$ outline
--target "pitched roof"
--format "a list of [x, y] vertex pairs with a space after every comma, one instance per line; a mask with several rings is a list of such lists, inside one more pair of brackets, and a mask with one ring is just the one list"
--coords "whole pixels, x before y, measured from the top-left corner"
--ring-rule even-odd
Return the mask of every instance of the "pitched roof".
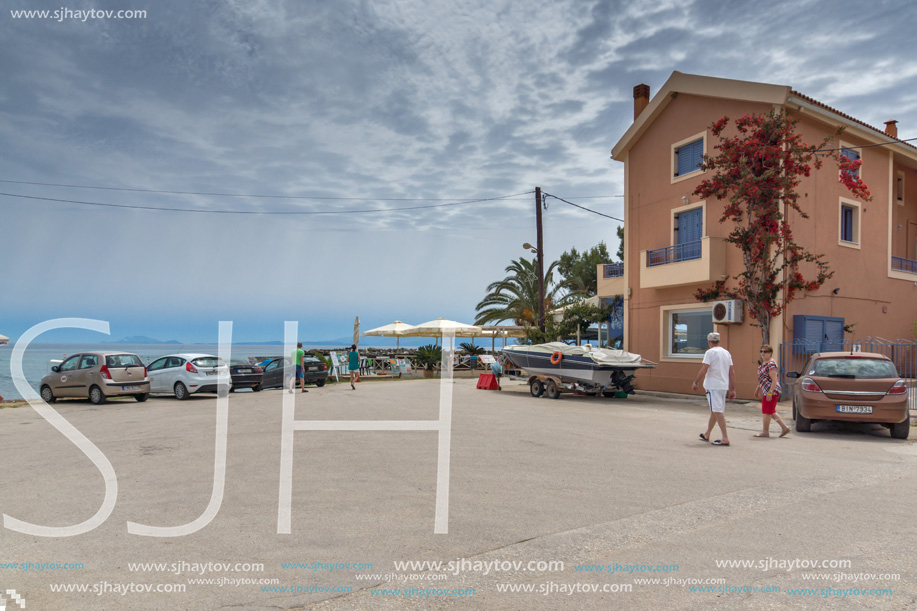
[[707, 97], [731, 99], [785, 106], [794, 104], [800, 106], [806, 105], [822, 111], [826, 117], [841, 125], [849, 123], [857, 127], [867, 128], [863, 135], [869, 139], [902, 147], [899, 151], [913, 157], [917, 147], [890, 137], [881, 130], [792, 89], [787, 86], [687, 74], [675, 70], [669, 78], [617, 143], [612, 150], [612, 158], [621, 159], [629, 148], [633, 145], [671, 101], [680, 93]]

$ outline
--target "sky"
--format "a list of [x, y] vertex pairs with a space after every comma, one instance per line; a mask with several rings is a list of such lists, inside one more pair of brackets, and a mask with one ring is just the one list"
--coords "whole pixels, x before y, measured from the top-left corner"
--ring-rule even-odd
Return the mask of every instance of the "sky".
[[[366, 329], [399, 320], [415, 324], [440, 317], [471, 323], [488, 284], [503, 277], [510, 260], [529, 255], [521, 244], [535, 241], [534, 187], [609, 216], [623, 218], [623, 165], [610, 159], [610, 150], [633, 120], [633, 86], [646, 82], [654, 95], [673, 71], [786, 85], [872, 125], [897, 118], [900, 138], [917, 137], [917, 3], [903, 1], [845, 2], [583, 1], [363, 2], [110, 0], [53, 2], [0, 0], [0, 318], [0, 332], [14, 339], [34, 325], [61, 316], [110, 321], [111, 339], [88, 331], [51, 331], [38, 341], [101, 341], [134, 335], [186, 342], [216, 342], [218, 320], [233, 320], [235, 341], [282, 341], [284, 320], [297, 320], [302, 340], [347, 337], [357, 315]], [[581, 251], [604, 241], [614, 254], [618, 222], [549, 198], [544, 215], [544, 252], [549, 263], [574, 246]], [[89, 9], [146, 11], [145, 18], [119, 19], [75, 14]], [[19, 10], [60, 10], [58, 18], [14, 17]]]

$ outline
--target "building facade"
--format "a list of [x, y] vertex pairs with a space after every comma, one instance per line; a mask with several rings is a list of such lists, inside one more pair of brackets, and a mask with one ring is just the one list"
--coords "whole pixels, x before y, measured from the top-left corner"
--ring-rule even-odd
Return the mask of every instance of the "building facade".
[[598, 296], [624, 296], [624, 347], [660, 364], [637, 378], [641, 388], [686, 393], [701, 363], [708, 331], [718, 330], [735, 361], [739, 397], [751, 398], [757, 383], [755, 373], [762, 331], [746, 315], [741, 322], [724, 322], [742, 315], [720, 308], [714, 322], [714, 303], [697, 302], [694, 291], [743, 270], [739, 250], [723, 240], [732, 230], [731, 222], [720, 223], [724, 201], [699, 199], [692, 192], [710, 174], [698, 168], [703, 154], [713, 154], [716, 141], [709, 126], [726, 115], [733, 120], [749, 113], [765, 114], [776, 107], [798, 121], [797, 129], [806, 143], [819, 143], [828, 136], [844, 156], [862, 159], [861, 176], [872, 192], [872, 201], [857, 200], [839, 180], [837, 164], [831, 159], [799, 185], [800, 205], [810, 218], [804, 219], [792, 210], [786, 215], [798, 244], [811, 252], [824, 255], [835, 275], [817, 291], [798, 293], [782, 315], [771, 320], [771, 345], [795, 341], [826, 350], [848, 337], [910, 338], [917, 315], [917, 148], [897, 139], [896, 122], [889, 121], [883, 131], [784, 86], [674, 73], [652, 99], [647, 85], [635, 86], [634, 122], [611, 151], [614, 159], [624, 164], [625, 196], [625, 260], [622, 267], [599, 266]]

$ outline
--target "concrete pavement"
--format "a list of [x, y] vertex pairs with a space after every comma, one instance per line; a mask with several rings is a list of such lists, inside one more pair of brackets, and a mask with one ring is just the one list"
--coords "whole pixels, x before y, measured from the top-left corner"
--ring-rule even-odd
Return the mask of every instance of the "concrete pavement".
[[[437, 454], [437, 433], [426, 431], [297, 431], [294, 438], [292, 534], [277, 535], [282, 390], [231, 395], [226, 490], [218, 516], [200, 532], [177, 538], [149, 538], [127, 534], [126, 521], [168, 527], [196, 520], [211, 499], [216, 403], [211, 395], [184, 401], [152, 397], [148, 402], [58, 403], [54, 407], [102, 450], [117, 472], [118, 503], [106, 523], [89, 533], [68, 538], [40, 538], [2, 529], [0, 563], [82, 564], [82, 568], [0, 568], [0, 587], [23, 594], [30, 609], [379, 609], [467, 607], [485, 609], [628, 609], [907, 608], [917, 596], [913, 508], [917, 444], [892, 440], [881, 426], [817, 426], [813, 434], [755, 440], [761, 414], [753, 404], [726, 407], [732, 447], [718, 448], [697, 440], [707, 421], [706, 403], [640, 395], [623, 400], [562, 396], [560, 400], [533, 399], [524, 385], [507, 381], [502, 392], [474, 390], [474, 379], [454, 382], [448, 534], [433, 534]], [[3, 514], [38, 524], [68, 525], [90, 518], [102, 503], [103, 479], [89, 460], [29, 407], [0, 410], [0, 435], [6, 459], [2, 482]], [[296, 396], [296, 419], [423, 420], [438, 417], [439, 379], [329, 386]], [[451, 571], [422, 566], [396, 568], [395, 562], [455, 562]], [[786, 566], [812, 560], [828, 564], [812, 570]], [[52, 588], [86, 586], [87, 592], [52, 592]], [[137, 592], [140, 588], [175, 589], [183, 592]]]

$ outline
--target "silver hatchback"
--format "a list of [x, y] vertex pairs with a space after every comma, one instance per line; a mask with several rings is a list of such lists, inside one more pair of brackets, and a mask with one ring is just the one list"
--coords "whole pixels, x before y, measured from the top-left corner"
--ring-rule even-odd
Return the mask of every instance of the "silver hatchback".
[[49, 404], [60, 398], [87, 398], [94, 404], [103, 403], [108, 396], [132, 396], [141, 403], [147, 399], [150, 391], [150, 383], [145, 365], [137, 355], [118, 352], [87, 352], [70, 356], [59, 365], [54, 366], [49, 374], [42, 379], [40, 389], [41, 398]]

